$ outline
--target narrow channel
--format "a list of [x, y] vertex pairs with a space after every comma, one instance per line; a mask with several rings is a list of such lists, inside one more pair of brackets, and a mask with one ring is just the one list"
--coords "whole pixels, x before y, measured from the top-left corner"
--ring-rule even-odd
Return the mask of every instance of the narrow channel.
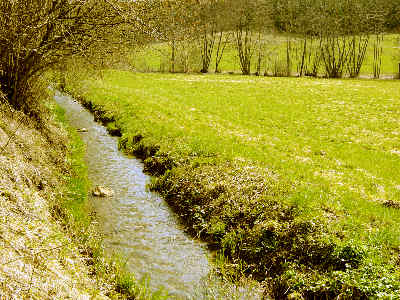
[[110, 198], [91, 198], [92, 204], [98, 218], [100, 228], [105, 237], [104, 244], [108, 253], [120, 253], [127, 258], [127, 268], [138, 278], [149, 275], [150, 280], [150, 286], [154, 288], [161, 286], [165, 287], [170, 293], [180, 298], [192, 298], [196, 290], [209, 272], [208, 251], [204, 244], [189, 237], [180, 225], [176, 217], [162, 198], [158, 195], [145, 189], [150, 179], [143, 171], [143, 165], [139, 160], [128, 156], [119, 151], [117, 138], [110, 136], [102, 125], [95, 122], [92, 114], [71, 97], [57, 92], [55, 96], [56, 102], [65, 110], [68, 121], [74, 128], [86, 128], [88, 131], [80, 134], [87, 147], [86, 161], [90, 180], [94, 186], [99, 185], [111, 188], [114, 192], [114, 196]]

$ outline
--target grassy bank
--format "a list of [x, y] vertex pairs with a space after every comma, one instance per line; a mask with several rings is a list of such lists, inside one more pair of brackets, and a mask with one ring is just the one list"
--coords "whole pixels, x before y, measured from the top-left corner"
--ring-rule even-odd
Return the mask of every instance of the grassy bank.
[[222, 76], [139, 74], [117, 71], [107, 71], [102, 80], [67, 80], [68, 89], [96, 113], [98, 117], [110, 126], [119, 128], [122, 134], [120, 146], [128, 152], [144, 159], [146, 171], [157, 176], [151, 187], [162, 194], [181, 216], [193, 233], [200, 236], [229, 257], [226, 267], [233, 274], [250, 274], [260, 280], [266, 280], [270, 288], [268, 293], [277, 298], [300, 295], [305, 298], [342, 296], [346, 297], [397, 296], [400, 290], [398, 264], [400, 206], [398, 202], [400, 191], [398, 128], [400, 112], [397, 82], [358, 80], [324, 80]]

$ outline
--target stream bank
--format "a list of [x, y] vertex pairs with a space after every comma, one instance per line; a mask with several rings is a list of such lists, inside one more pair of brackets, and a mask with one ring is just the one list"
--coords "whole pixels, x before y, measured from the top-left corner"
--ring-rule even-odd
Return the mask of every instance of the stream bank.
[[[14, 110], [6, 104], [0, 104], [0, 111], [0, 207], [0, 299], [108, 299], [107, 295], [118, 297], [113, 285], [103, 274], [94, 274], [93, 264], [87, 263], [95, 261], [93, 255], [88, 255], [92, 249], [89, 242], [96, 240], [94, 228], [88, 224], [84, 224], [85, 204], [81, 195], [86, 195], [85, 184], [85, 171], [79, 158], [85, 152], [79, 140], [60, 123], [61, 113], [51, 103], [51, 113], [44, 127], [39, 128], [37, 122], [20, 112]], [[82, 219], [77, 215], [78, 211], [73, 208], [79, 208]]]
[[104, 127], [94, 121], [93, 116], [78, 103], [68, 96], [57, 93], [55, 97], [56, 101], [66, 112], [69, 124], [77, 128], [84, 128], [88, 131], [80, 134], [86, 145], [86, 163], [88, 167], [89, 178], [93, 185], [103, 185], [114, 190], [114, 197], [101, 199], [91, 196], [91, 204], [95, 211], [99, 226], [104, 236], [103, 244], [107, 253], [121, 253], [127, 258], [126, 267], [138, 277], [149, 276], [152, 287], [163, 286], [173, 295], [190, 298], [209, 272], [206, 246], [185, 234], [175, 215], [157, 194], [147, 191], [146, 186], [151, 179], [143, 173], [143, 166], [141, 162], [118, 151], [118, 140], [109, 135]]
[[[257, 282], [243, 278], [236, 280], [236, 284], [221, 279], [209, 265], [208, 260], [209, 254], [205, 244], [191, 237], [185, 233], [187, 227], [179, 222], [179, 218], [158, 194], [148, 191], [146, 187], [150, 182], [150, 178], [142, 172], [146, 167], [141, 161], [118, 150], [118, 139], [109, 135], [109, 130], [94, 121], [114, 124], [112, 120], [104, 121], [104, 113], [94, 110], [94, 116], [70, 96], [56, 93], [55, 99], [59, 105], [65, 109], [68, 120], [71, 125], [81, 130], [81, 136], [86, 144], [86, 159], [91, 182], [96, 185], [104, 185], [113, 190], [114, 196], [110, 198], [102, 199], [92, 197], [91, 202], [104, 237], [104, 245], [109, 256], [119, 252], [126, 260], [126, 268], [138, 278], [149, 275], [152, 289], [162, 286], [167, 288], [169, 297], [181, 299], [257, 299], [261, 297], [262, 290]], [[120, 136], [119, 129], [115, 135]]]

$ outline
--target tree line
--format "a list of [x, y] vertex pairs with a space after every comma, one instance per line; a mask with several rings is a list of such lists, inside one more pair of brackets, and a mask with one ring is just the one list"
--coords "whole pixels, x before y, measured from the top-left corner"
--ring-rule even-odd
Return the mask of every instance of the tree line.
[[[216, 72], [220, 71], [220, 63], [229, 42], [235, 46], [242, 74], [261, 73], [261, 63], [268, 42], [264, 37], [268, 32], [283, 33], [288, 37], [285, 58], [275, 62], [273, 75], [290, 75], [293, 68], [293, 50], [298, 54], [296, 70], [298, 74], [316, 76], [319, 69], [323, 68], [327, 77], [341, 77], [345, 73], [352, 77], [359, 76], [368, 44], [374, 43], [374, 76], [379, 77], [382, 52], [381, 44], [383, 33], [398, 31], [400, 22], [400, 0], [189, 0], [149, 0], [133, 1], [111, 0], [2, 0], [0, 6], [0, 90], [14, 107], [31, 112], [43, 90], [40, 80], [47, 71], [56, 68], [62, 68], [68, 58], [79, 57], [93, 64], [102, 63], [109, 57], [126, 55], [137, 45], [163, 42], [170, 46], [170, 70], [175, 73], [180, 42], [199, 44], [200, 71], [206, 73], [211, 69]], [[293, 44], [289, 36], [296, 36], [300, 43]], [[254, 71], [251, 63], [255, 57], [257, 63]]]
[[[211, 56], [215, 54], [215, 66], [212, 66], [215, 72], [219, 72], [219, 64], [228, 43], [234, 44], [242, 73], [248, 75], [253, 71], [257, 74], [261, 74], [261, 61], [268, 43], [264, 38], [267, 33], [284, 33], [287, 37], [286, 58], [275, 62], [273, 75], [290, 76], [294, 67], [298, 75], [316, 76], [319, 69], [323, 68], [325, 76], [332, 78], [342, 77], [345, 73], [351, 77], [358, 77], [365, 58], [368, 45], [373, 44], [374, 50], [374, 77], [379, 77], [382, 57], [382, 42], [384, 33], [398, 32], [400, 21], [400, 2], [396, 0], [391, 1], [367, 0], [202, 0], [157, 0], [149, 2], [154, 15], [159, 15], [154, 20], [162, 38], [153, 42], [168, 42], [171, 48], [170, 71], [175, 72], [178, 43], [184, 41], [199, 44], [201, 64], [200, 72], [207, 73], [211, 66]], [[251, 70], [251, 60], [257, 60], [255, 70]], [[295, 50], [298, 61], [295, 66], [292, 57]], [[293, 37], [302, 42], [292, 43]]]

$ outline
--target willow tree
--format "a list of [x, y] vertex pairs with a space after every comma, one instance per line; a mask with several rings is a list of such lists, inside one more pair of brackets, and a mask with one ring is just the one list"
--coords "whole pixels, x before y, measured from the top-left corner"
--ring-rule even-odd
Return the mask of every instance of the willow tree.
[[252, 0], [242, 0], [240, 1], [230, 1], [230, 10], [233, 16], [229, 19], [233, 31], [236, 49], [239, 60], [240, 67], [243, 75], [249, 75], [251, 72], [251, 64], [253, 56], [257, 48], [257, 46], [261, 41], [261, 34], [265, 32], [270, 27], [271, 21], [270, 13], [272, 12], [270, 1]]
[[216, 40], [217, 33], [218, 27], [218, 4], [219, 0], [206, 0], [204, 1], [199, 1], [198, 8], [198, 19], [199, 21], [197, 33], [197, 39], [200, 47], [201, 61], [201, 73], [208, 73], [209, 67], [210, 66]]
[[124, 15], [128, 10], [129, 3], [111, 0], [89, 0], [85, 1], [71, 0], [1, 0], [0, 6], [0, 89], [15, 108], [28, 112], [37, 104], [34, 95], [32, 94], [39, 77], [48, 70], [63, 63], [65, 59], [74, 55], [86, 56], [95, 54], [101, 56], [110, 51], [115, 51], [128, 40], [128, 36], [134, 31], [127, 23], [135, 23]]

